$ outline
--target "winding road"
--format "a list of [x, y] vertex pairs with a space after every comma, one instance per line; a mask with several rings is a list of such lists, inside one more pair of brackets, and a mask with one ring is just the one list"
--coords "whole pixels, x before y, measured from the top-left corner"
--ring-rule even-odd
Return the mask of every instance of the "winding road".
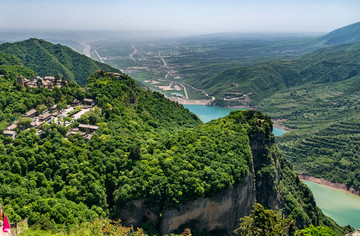
[[131, 45], [131, 46], [134, 51], [130, 54], [129, 55], [130, 59], [134, 61], [135, 61], [137, 60], [133, 57], [137, 52], [137, 48], [136, 50], [135, 46]]
[[84, 49], [83, 50], [83, 54], [90, 58], [91, 58], [91, 53], [90, 52], [91, 46], [90, 45], [85, 43], [80, 43], [83, 45]]
[[98, 53], [96, 49], [94, 49], [94, 51], [97, 56], [102, 63], [104, 63], [104, 62]]
[[[199, 91], [205, 95], [206, 97], [210, 97], [204, 90], [196, 88], [184, 82], [182, 83], [184, 84], [189, 87], [190, 87], [195, 90], [198, 91]], [[214, 101], [215, 99], [215, 98], [213, 95], [211, 98], [211, 101]]]
[[163, 67], [162, 65], [163, 68], [167, 67], [167, 64], [164, 58], [163, 57], [159, 51], [159, 56], [161, 59], [163, 63]]
[[188, 96], [186, 88], [182, 83], [179, 83], [183, 88], [184, 89], [185, 99], [188, 99]]

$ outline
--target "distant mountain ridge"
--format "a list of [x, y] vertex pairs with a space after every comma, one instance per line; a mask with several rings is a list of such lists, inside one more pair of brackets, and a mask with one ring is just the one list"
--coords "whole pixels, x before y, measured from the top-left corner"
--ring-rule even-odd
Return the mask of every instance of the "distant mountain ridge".
[[250, 106], [256, 105], [264, 99], [273, 95], [278, 91], [296, 86], [307, 84], [333, 83], [338, 81], [345, 80], [360, 74], [360, 64], [358, 59], [360, 56], [360, 43], [352, 43], [354, 44], [339, 45], [331, 47], [322, 48], [296, 59], [290, 60], [278, 60], [245, 67], [239, 67], [217, 74], [212, 77], [204, 77], [192, 82], [192, 86], [205, 89], [212, 96], [216, 97], [214, 104], [222, 106], [235, 106], [239, 105]]
[[324, 44], [328, 46], [342, 44], [351, 43], [360, 41], [360, 21], [356, 23], [352, 24], [335, 30], [321, 37], [320, 39], [325, 40]]
[[12, 55], [20, 59], [23, 65], [35, 71], [39, 76], [54, 75], [63, 76], [69, 80], [77, 83], [83, 87], [86, 83], [86, 79], [97, 70], [102, 70], [116, 72], [120, 72], [119, 70], [105, 64], [93, 60], [83, 55], [76, 52], [70, 48], [59, 44], [53, 44], [44, 40], [33, 38], [24, 41], [12, 43], [4, 43], [0, 45], [0, 52]]

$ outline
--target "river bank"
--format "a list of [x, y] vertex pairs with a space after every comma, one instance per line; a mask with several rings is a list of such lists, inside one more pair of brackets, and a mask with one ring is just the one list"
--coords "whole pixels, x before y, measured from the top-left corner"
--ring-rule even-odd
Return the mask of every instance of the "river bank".
[[349, 225], [356, 229], [360, 229], [360, 197], [345, 190], [336, 188], [305, 180], [301, 181], [310, 189], [313, 194], [316, 204], [323, 212], [327, 216], [333, 219], [337, 223], [341, 226], [345, 226]]
[[353, 188], [352, 187], [348, 188], [345, 184], [341, 183], [336, 183], [326, 180], [319, 178], [318, 178], [304, 174], [298, 174], [299, 179], [308, 181], [322, 185], [336, 189], [345, 191], [350, 193], [354, 195], [360, 196], [360, 191], [356, 190]]
[[273, 125], [273, 126], [284, 130], [287, 131], [287, 132], [293, 130], [283, 125], [283, 122], [287, 120], [285, 119], [272, 119]]
[[195, 100], [187, 99], [178, 98], [174, 99], [171, 100], [178, 102], [179, 104], [186, 105], [202, 105], [206, 106], [210, 104], [212, 100], [198, 99], [193, 99]]

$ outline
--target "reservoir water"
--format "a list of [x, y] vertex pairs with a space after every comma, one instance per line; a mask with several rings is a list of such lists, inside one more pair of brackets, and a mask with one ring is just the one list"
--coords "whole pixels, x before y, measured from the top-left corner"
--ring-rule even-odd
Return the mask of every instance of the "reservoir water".
[[231, 111], [236, 110], [248, 110], [245, 108], [239, 109], [235, 109], [212, 106], [198, 105], [184, 105], [184, 107], [188, 109], [193, 113], [199, 116], [200, 119], [205, 123], [206, 123], [214, 119], [216, 119], [227, 116]]
[[319, 208], [328, 216], [335, 220], [339, 225], [343, 226], [350, 225], [356, 229], [360, 229], [360, 197], [345, 191], [333, 188], [315, 183], [308, 181], [303, 181], [312, 191], [316, 202]]
[[[190, 111], [199, 116], [200, 119], [205, 123], [211, 121], [211, 120], [223, 117], [229, 114], [231, 111], [236, 110], [247, 110], [247, 108], [233, 109], [229, 108], [217, 107], [213, 106], [195, 105], [184, 105], [184, 107], [188, 108]], [[273, 129], [273, 133], [275, 136], [279, 136], [285, 133], [285, 131], [279, 128], [274, 127]]]

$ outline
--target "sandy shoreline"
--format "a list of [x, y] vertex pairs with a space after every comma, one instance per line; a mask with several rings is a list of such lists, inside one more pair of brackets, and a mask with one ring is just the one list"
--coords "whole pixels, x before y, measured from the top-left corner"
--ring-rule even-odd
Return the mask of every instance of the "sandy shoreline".
[[353, 194], [357, 196], [360, 196], [360, 191], [356, 190], [353, 188], [352, 187], [348, 189], [346, 185], [342, 183], [336, 183], [326, 180], [302, 174], [298, 174], [299, 179], [308, 181], [319, 184], [336, 189], [345, 191], [349, 193]]
[[273, 122], [273, 127], [275, 127], [283, 130], [287, 132], [291, 131], [292, 130], [282, 125], [277, 124]]
[[273, 125], [273, 126], [284, 130], [287, 131], [287, 132], [293, 130], [283, 125], [282, 122], [286, 121], [286, 119], [272, 119]]
[[251, 109], [251, 107], [243, 106], [220, 106], [220, 107], [232, 109]]
[[179, 104], [186, 105], [209, 105], [209, 104], [212, 100], [199, 99], [195, 100], [185, 99], [177, 99], [173, 101], [177, 101]]

